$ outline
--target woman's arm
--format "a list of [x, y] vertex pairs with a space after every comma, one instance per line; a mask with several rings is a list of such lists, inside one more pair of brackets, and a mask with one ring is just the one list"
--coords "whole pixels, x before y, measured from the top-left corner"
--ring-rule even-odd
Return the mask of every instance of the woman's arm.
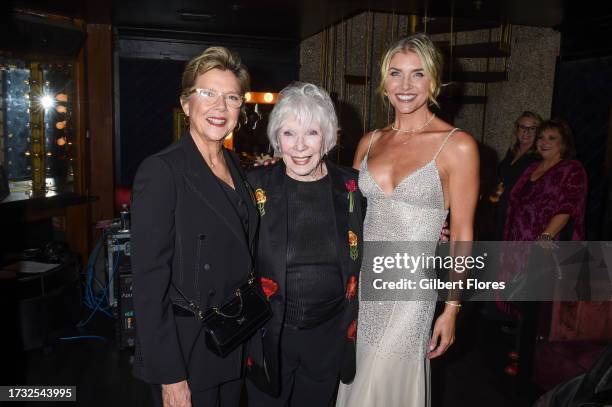
[[187, 379], [187, 375], [184, 360], [180, 346], [171, 302], [168, 293], [170, 289], [175, 231], [174, 214], [176, 202], [175, 186], [171, 170], [162, 158], [153, 157], [145, 160], [140, 167], [134, 181], [132, 211], [131, 261], [133, 276], [133, 293], [138, 343], [142, 356], [143, 379], [151, 383], [163, 384], [180, 382]]
[[551, 219], [546, 227], [542, 233], [543, 235], [547, 235], [554, 239], [563, 229], [567, 224], [570, 218], [570, 214], [557, 214]]
[[549, 235], [553, 239], [559, 234], [571, 219], [582, 225], [584, 218], [587, 190], [587, 177], [583, 167], [578, 161], [570, 161], [563, 168], [564, 174], [561, 182], [552, 186], [557, 191], [552, 195], [556, 195], [558, 200], [553, 216], [541, 233]]
[[[446, 175], [448, 200], [451, 214], [450, 235], [451, 245], [457, 242], [469, 242], [473, 240], [473, 232], [474, 216], [479, 190], [479, 157], [477, 145], [472, 136], [464, 132], [459, 132], [452, 137], [442, 154], [442, 169]], [[436, 319], [432, 336], [428, 358], [432, 359], [441, 355], [451, 346], [455, 339], [455, 323], [460, 305], [458, 301], [446, 301], [443, 313]], [[451, 246], [452, 253], [459, 256], [462, 251], [470, 249], [462, 244], [461, 246]]]

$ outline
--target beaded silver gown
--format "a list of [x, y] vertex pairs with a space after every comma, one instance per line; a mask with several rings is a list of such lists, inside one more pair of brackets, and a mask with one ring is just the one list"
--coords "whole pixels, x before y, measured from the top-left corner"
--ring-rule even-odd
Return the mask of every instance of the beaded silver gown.
[[[340, 384], [336, 407], [421, 407], [430, 405], [430, 384], [429, 361], [426, 357], [431, 335], [431, 327], [437, 297], [432, 291], [427, 299], [423, 299], [422, 293], [418, 300], [405, 301], [362, 301], [360, 289], [360, 298], [356, 344], [356, 377], [350, 385]], [[432, 160], [404, 178], [390, 195], [386, 195], [370, 174], [367, 166], [368, 154], [376, 133], [372, 135], [366, 156], [360, 166], [359, 187], [367, 200], [367, 209], [364, 224], [364, 241], [382, 241], [386, 242], [405, 241], [430, 243], [419, 244], [413, 256], [435, 254], [436, 244], [448, 212], [445, 208], [443, 191], [436, 163], [436, 158], [450, 137], [458, 129], [453, 129], [446, 137]], [[364, 264], [361, 269], [360, 284], [363, 279], [363, 273], [372, 273], [372, 269]], [[423, 270], [416, 270], [424, 276]]]

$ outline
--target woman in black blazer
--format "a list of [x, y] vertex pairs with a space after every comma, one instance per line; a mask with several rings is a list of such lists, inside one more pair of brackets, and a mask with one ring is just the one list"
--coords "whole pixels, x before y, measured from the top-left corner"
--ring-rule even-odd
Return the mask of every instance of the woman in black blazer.
[[326, 407], [332, 402], [339, 380], [351, 381], [355, 372], [355, 341], [357, 309], [357, 288], [362, 249], [362, 198], [357, 186], [358, 173], [351, 168], [339, 167], [323, 157], [337, 142], [337, 121], [332, 101], [325, 91], [312, 84], [296, 83], [285, 88], [269, 119], [268, 136], [277, 155], [283, 159], [275, 165], [255, 170], [247, 175], [254, 190], [260, 216], [257, 258], [257, 268], [264, 291], [271, 303], [273, 317], [251, 342], [246, 362], [248, 381], [249, 407], [299, 406]]
[[218, 357], [206, 347], [204, 335], [200, 335], [200, 323], [191, 312], [179, 290], [203, 310], [224, 304], [232, 297], [235, 289], [245, 283], [252, 266], [252, 249], [258, 223], [258, 215], [236, 156], [223, 147], [223, 139], [236, 127], [249, 81], [248, 72], [237, 55], [222, 47], [210, 47], [187, 64], [182, 80], [181, 104], [190, 124], [189, 133], [168, 148], [146, 159], [140, 166], [133, 186], [132, 243], [133, 290], [137, 335], [134, 375], [152, 384], [155, 406], [238, 406], [244, 362], [242, 345], [225, 358]]

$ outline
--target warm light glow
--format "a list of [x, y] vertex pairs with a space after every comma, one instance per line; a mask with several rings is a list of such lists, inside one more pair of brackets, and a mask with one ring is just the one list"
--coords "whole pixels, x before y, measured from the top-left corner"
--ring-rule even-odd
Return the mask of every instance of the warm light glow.
[[230, 132], [225, 138], [223, 143], [224, 147], [230, 150], [233, 150], [233, 132]]
[[61, 121], [56, 123], [56, 128], [60, 130], [64, 129], [65, 128], [67, 123], [65, 122], [67, 121]]
[[57, 106], [56, 107], [56, 111], [59, 113], [65, 113], [67, 112], [67, 108], [65, 106], [59, 105]]
[[53, 107], [55, 103], [52, 97], [48, 95], [45, 95], [40, 98], [40, 102], [43, 108], [47, 110]]
[[58, 146], [64, 146], [66, 143], [66, 139], [65, 137], [61, 137], [57, 139], [56, 142]]
[[61, 93], [60, 93], [55, 96], [56, 100], [62, 102], [67, 102], [68, 100], [68, 95]]
[[278, 93], [266, 92], [249, 92], [245, 97], [245, 103], [254, 104], [275, 104], [278, 99]]
[[28, 151], [25, 151], [24, 155], [27, 157], [31, 155], [32, 154]]

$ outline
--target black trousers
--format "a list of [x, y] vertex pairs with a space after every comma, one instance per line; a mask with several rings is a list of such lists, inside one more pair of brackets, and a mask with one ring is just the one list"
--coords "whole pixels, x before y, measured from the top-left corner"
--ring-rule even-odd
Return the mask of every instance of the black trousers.
[[281, 393], [279, 397], [275, 398], [259, 390], [247, 379], [247, 388], [249, 403], [249, 407], [328, 407], [334, 404], [338, 385], [345, 338], [340, 333], [341, 314], [314, 328], [301, 330], [288, 327], [283, 328], [280, 345]]
[[[244, 382], [243, 378], [235, 381], [228, 382], [204, 391], [191, 392], [191, 397], [192, 407], [237, 407], [239, 406], [242, 387]], [[163, 407], [163, 404], [160, 385], [151, 385], [154, 407]]]

